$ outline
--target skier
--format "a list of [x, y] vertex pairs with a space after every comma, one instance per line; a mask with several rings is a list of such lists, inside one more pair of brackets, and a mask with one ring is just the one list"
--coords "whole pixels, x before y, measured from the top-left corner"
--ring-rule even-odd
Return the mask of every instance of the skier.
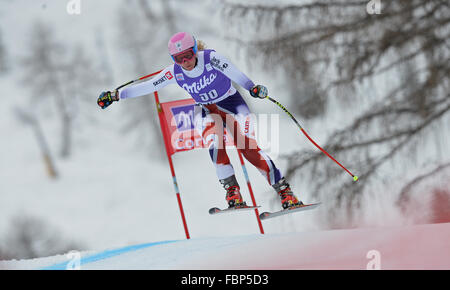
[[225, 127], [230, 130], [236, 145], [236, 140], [245, 140], [245, 148], [239, 148], [246, 159], [258, 169], [281, 198], [282, 207], [285, 209], [303, 204], [293, 193], [288, 183], [269, 156], [259, 148], [251, 131], [250, 112], [248, 107], [241, 95], [233, 86], [231, 80], [249, 91], [252, 97], [264, 99], [268, 94], [267, 88], [262, 85], [256, 85], [225, 57], [214, 50], [205, 49], [203, 43], [199, 42], [191, 35], [185, 32], [180, 32], [173, 35], [168, 42], [169, 53], [175, 63], [167, 67], [152, 79], [133, 86], [127, 87], [120, 91], [110, 91], [102, 92], [97, 101], [98, 105], [103, 109], [107, 107], [115, 101], [145, 95], [159, 90], [167, 85], [176, 83], [187, 91], [195, 101], [194, 120], [195, 126], [204, 140], [211, 140], [208, 149], [218, 177], [226, 192], [226, 197], [229, 207], [246, 207], [240, 192], [240, 187], [236, 179], [233, 168], [223, 145], [223, 132]]

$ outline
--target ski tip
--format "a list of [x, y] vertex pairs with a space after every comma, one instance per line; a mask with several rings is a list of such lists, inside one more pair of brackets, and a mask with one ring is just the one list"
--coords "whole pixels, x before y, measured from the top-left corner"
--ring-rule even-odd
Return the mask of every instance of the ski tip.
[[271, 214], [267, 212], [264, 212], [259, 215], [259, 216], [261, 220], [263, 220]]
[[243, 206], [239, 207], [234, 207], [222, 209], [215, 207], [209, 209], [209, 214], [213, 215], [214, 214], [229, 212], [234, 212], [245, 211], [254, 210], [260, 207], [261, 206]]
[[220, 209], [216, 207], [212, 207], [214, 208], [209, 209], [209, 214], [211, 214], [211, 215], [216, 213], [220, 211]]

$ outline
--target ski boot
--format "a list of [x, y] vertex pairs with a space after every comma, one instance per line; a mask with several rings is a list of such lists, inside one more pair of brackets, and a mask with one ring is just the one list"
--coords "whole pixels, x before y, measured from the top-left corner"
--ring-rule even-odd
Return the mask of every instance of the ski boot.
[[229, 208], [236, 207], [245, 207], [246, 205], [240, 193], [240, 188], [234, 175], [231, 176], [225, 179], [220, 180], [220, 182], [227, 191], [226, 197], [227, 203], [228, 201]]
[[273, 187], [278, 194], [280, 196], [283, 209], [286, 209], [303, 205], [303, 203], [299, 200], [297, 198], [293, 193], [291, 189], [289, 184], [286, 181], [284, 177], [283, 178], [279, 180], [279, 182], [273, 185]]

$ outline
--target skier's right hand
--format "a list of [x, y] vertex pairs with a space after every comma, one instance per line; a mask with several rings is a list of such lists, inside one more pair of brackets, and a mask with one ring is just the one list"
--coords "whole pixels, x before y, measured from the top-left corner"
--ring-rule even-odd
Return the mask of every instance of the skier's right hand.
[[105, 91], [101, 93], [97, 100], [97, 104], [103, 109], [107, 108], [107, 107], [115, 101], [119, 101], [119, 95], [117, 90], [113, 92], [109, 91]]

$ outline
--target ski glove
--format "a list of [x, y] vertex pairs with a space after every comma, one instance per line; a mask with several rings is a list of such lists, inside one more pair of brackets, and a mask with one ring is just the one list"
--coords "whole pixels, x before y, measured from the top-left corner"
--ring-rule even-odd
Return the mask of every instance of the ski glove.
[[250, 94], [252, 97], [264, 99], [265, 98], [268, 96], [268, 91], [266, 87], [262, 85], [256, 85], [250, 90]]
[[115, 101], [119, 101], [119, 97], [117, 89], [115, 92], [106, 91], [101, 93], [97, 100], [97, 104], [103, 109], [107, 108], [107, 107]]

